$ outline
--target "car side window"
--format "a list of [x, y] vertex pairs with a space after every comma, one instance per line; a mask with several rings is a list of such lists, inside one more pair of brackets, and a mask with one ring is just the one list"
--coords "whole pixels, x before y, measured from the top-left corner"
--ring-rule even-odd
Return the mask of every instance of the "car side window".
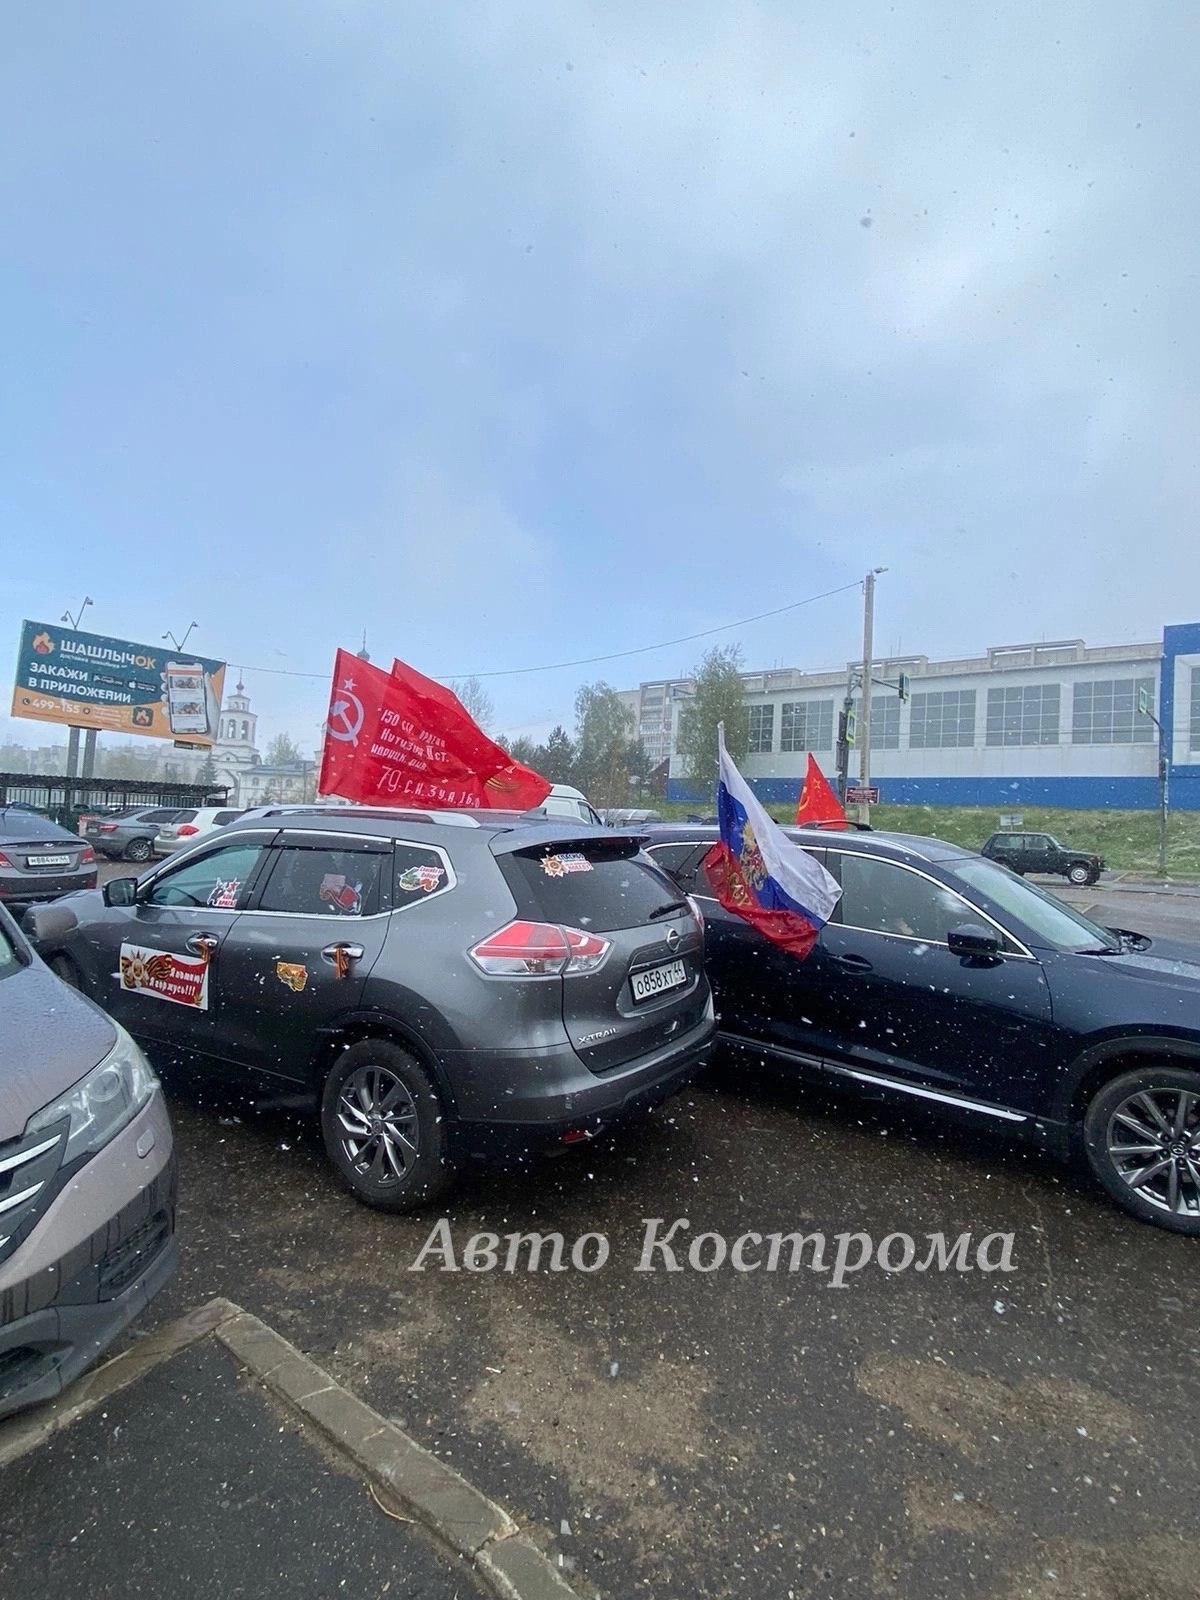
[[373, 915], [380, 909], [380, 887], [385, 866], [390, 862], [390, 852], [288, 843], [274, 852], [275, 860], [257, 906], [258, 910], [345, 919]]
[[221, 910], [238, 910], [245, 904], [248, 887], [263, 855], [263, 843], [246, 841], [209, 852], [161, 874], [155, 880], [146, 897], [146, 904], [183, 908], [202, 907]]
[[394, 905], [396, 909], [404, 909], [449, 886], [449, 875], [444, 861], [435, 849], [397, 842], [395, 849]]
[[[695, 888], [699, 863], [712, 844], [697, 845], [695, 841], [684, 842], [650, 846], [647, 853], [657, 866], [666, 871], [685, 892], [693, 892]], [[702, 892], [709, 892], [706, 882], [702, 887]]]
[[892, 861], [843, 853], [839, 856], [842, 893], [840, 908], [843, 926], [945, 944], [950, 930], [966, 922], [979, 922], [979, 913], [952, 890]]

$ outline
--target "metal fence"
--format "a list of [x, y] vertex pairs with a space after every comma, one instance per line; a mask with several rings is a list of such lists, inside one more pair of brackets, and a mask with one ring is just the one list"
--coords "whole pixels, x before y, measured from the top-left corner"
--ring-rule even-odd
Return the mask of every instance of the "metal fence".
[[95, 778], [84, 779], [53, 775], [0, 773], [0, 808], [17, 803], [35, 809], [67, 827], [76, 828], [80, 815], [110, 807], [160, 806], [197, 807], [207, 804], [223, 805], [227, 802], [228, 788], [169, 781], [149, 781], [137, 779]]

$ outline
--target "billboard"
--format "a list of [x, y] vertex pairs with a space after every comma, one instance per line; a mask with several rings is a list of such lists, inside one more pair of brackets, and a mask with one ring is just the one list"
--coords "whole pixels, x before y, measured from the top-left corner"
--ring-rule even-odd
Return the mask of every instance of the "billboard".
[[11, 715], [47, 722], [169, 740], [199, 746], [211, 746], [217, 736], [226, 667], [224, 662], [74, 630], [64, 625], [23, 622]]

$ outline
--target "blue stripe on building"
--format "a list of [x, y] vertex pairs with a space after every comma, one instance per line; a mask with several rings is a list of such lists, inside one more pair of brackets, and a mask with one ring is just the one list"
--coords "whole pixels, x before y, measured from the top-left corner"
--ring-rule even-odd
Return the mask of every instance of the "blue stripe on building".
[[[1152, 777], [1007, 777], [899, 778], [874, 780], [880, 790], [880, 803], [938, 806], [976, 806], [1012, 810], [1025, 806], [1070, 809], [1154, 810], [1159, 806], [1158, 782]], [[802, 783], [795, 778], [771, 778], [750, 781], [756, 796], [763, 804], [796, 804]], [[1172, 780], [1170, 800], [1171, 810], [1200, 810], [1200, 784], [1194, 771], [1178, 770]], [[713, 800], [684, 780], [669, 780], [666, 800], [712, 810]]]

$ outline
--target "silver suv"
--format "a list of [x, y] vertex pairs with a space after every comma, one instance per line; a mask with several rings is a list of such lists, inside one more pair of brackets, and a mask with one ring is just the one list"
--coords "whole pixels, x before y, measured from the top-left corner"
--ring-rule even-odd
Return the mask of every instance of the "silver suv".
[[33, 914], [30, 933], [58, 973], [90, 995], [151, 1049], [182, 1050], [216, 1069], [231, 1068], [294, 1098], [299, 1088], [311, 1094], [333, 1166], [360, 1200], [386, 1210], [405, 1210], [440, 1193], [465, 1158], [566, 1147], [664, 1099], [698, 1071], [714, 1034], [713, 1008], [703, 965], [703, 923], [696, 905], [641, 852], [637, 835], [504, 813], [424, 812], [316, 805], [245, 817], [138, 880], [122, 878]]
[[114, 1340], [169, 1277], [177, 1262], [174, 1240], [176, 1171], [171, 1129], [156, 1079], [135, 1041], [98, 1008], [70, 990], [41, 963], [6, 912], [0, 909], [0, 1036], [8, 1043], [0, 1060], [0, 1416], [55, 1395]]

